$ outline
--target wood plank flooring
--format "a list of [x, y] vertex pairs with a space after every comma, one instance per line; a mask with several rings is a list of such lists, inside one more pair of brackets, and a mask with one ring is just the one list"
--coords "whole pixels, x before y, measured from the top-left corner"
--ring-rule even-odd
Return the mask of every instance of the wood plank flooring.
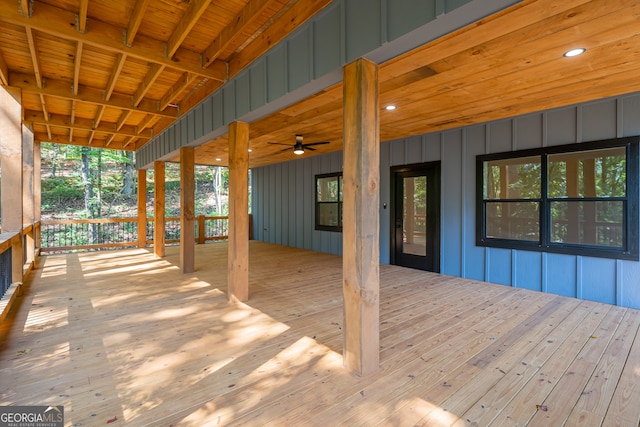
[[0, 326], [0, 405], [64, 405], [67, 426], [216, 426], [221, 425], [264, 426], [562, 426], [639, 426], [640, 414], [640, 311], [386, 265], [381, 266], [381, 370], [363, 379], [346, 374], [342, 364], [342, 316], [341, 259], [336, 256], [252, 241], [250, 245], [250, 300], [245, 304], [229, 304], [226, 295], [227, 244], [221, 243], [196, 246], [196, 272], [184, 275], [180, 274], [178, 248], [168, 246], [165, 259], [154, 258], [152, 251], [139, 249], [43, 256], [33, 271], [16, 306]]

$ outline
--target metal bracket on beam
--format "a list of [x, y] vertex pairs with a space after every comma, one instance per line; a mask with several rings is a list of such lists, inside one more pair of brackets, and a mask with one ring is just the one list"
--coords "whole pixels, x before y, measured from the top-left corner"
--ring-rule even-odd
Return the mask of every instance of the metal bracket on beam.
[[30, 18], [32, 16], [33, 12], [33, 0], [28, 0], [27, 3], [27, 10], [25, 11], [23, 7], [24, 1], [18, 0], [18, 11], [22, 16]]
[[87, 32], [86, 29], [83, 31], [80, 30], [80, 18], [79, 14], [75, 14], [75, 27], [77, 31], [81, 34], [85, 34]]
[[127, 46], [128, 47], [132, 47], [132, 45], [127, 43], [127, 29], [124, 29], [123, 32], [123, 45]]

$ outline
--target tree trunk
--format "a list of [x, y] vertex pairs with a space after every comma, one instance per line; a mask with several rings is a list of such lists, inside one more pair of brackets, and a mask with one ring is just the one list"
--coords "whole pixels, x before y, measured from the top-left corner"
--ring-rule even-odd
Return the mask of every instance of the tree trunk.
[[55, 178], [57, 170], [58, 156], [60, 149], [60, 148], [59, 144], [53, 144], [53, 147], [51, 159], [51, 166], [49, 178]]
[[213, 187], [215, 202], [215, 215], [222, 215], [221, 199], [220, 195], [221, 189], [221, 167], [214, 167], [213, 180]]
[[133, 196], [134, 192], [134, 180], [133, 157], [133, 152], [129, 151], [123, 151], [123, 156], [126, 160], [123, 164], [123, 193], [125, 197], [129, 197]]
[[89, 154], [91, 149], [88, 147], [81, 147], [81, 174], [82, 182], [84, 190], [84, 205], [88, 216], [92, 218], [92, 209], [93, 187], [93, 183], [91, 179], [90, 168], [90, 158]]

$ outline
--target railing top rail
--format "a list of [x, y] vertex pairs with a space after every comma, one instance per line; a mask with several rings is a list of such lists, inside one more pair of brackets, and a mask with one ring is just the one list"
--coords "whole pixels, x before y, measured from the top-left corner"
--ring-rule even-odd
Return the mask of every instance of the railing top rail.
[[6, 251], [18, 242], [19, 242], [21, 238], [21, 234], [18, 232], [8, 232], [4, 233], [0, 233], [0, 253], [4, 253]]

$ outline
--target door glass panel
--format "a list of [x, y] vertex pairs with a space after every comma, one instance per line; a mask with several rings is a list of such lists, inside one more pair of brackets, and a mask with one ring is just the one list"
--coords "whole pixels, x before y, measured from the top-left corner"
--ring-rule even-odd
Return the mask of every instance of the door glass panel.
[[403, 253], [421, 256], [426, 256], [426, 250], [427, 246], [426, 237], [426, 217], [427, 185], [426, 176], [420, 176], [416, 177], [404, 177], [403, 236]]

